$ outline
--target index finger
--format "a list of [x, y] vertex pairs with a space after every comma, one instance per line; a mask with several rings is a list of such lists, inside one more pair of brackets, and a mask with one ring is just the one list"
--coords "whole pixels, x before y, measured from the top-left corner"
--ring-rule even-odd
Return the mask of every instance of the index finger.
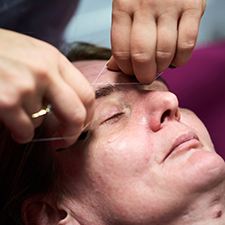
[[85, 125], [91, 121], [93, 117], [94, 113], [94, 109], [95, 93], [93, 88], [88, 81], [83, 75], [72, 63], [68, 61], [66, 57], [62, 56], [65, 58], [62, 60], [66, 63], [62, 63], [60, 67], [60, 72], [62, 76], [69, 86], [75, 91], [77, 95], [80, 99], [84, 106], [87, 112], [86, 121], [85, 120]]
[[58, 119], [60, 123], [57, 133], [55, 136], [61, 139], [52, 143], [54, 149], [69, 147], [75, 142], [82, 131], [83, 127], [92, 120], [94, 113], [94, 103], [95, 95], [93, 89], [86, 79], [71, 63], [66, 61], [66, 62], [60, 69], [61, 74], [55, 75], [47, 91], [45, 96], [47, 100], [52, 106], [52, 110]]

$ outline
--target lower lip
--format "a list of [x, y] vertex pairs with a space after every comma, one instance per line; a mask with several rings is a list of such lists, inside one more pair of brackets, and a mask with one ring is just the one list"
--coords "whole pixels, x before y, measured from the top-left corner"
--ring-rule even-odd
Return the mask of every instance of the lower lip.
[[178, 153], [186, 151], [189, 151], [190, 149], [197, 148], [201, 145], [200, 144], [199, 140], [195, 139], [191, 139], [191, 140], [186, 141], [182, 143], [173, 149], [169, 155], [170, 156], [171, 156]]

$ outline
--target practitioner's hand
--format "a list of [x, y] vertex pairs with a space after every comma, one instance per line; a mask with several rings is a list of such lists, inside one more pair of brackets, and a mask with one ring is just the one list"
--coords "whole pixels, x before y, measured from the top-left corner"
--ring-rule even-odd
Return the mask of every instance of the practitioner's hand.
[[43, 101], [52, 105], [52, 110], [60, 122], [58, 133], [55, 135], [61, 137], [74, 137], [57, 142], [57, 149], [58, 148], [64, 148], [74, 143], [80, 134], [83, 127], [91, 121], [94, 113], [94, 91], [88, 82], [80, 72], [54, 47], [46, 43], [33, 38], [10, 31], [0, 29], [0, 121], [10, 130], [15, 141], [25, 143], [31, 140], [34, 134], [34, 129], [41, 124], [43, 118], [32, 119], [31, 115], [43, 108]]
[[206, 0], [114, 0], [113, 3], [112, 17], [111, 40], [113, 57], [111, 59], [108, 65], [109, 68], [115, 70], [121, 69], [125, 73], [131, 75], [135, 75], [140, 82], [149, 83], [154, 80], [156, 72], [162, 72], [170, 65], [177, 67], [185, 64], [189, 61], [195, 46], [198, 34], [200, 20], [204, 12], [206, 4]]

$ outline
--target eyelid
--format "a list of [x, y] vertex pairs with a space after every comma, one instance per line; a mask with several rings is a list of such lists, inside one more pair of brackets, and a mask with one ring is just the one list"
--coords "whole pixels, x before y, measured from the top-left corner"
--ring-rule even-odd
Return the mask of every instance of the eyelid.
[[100, 125], [103, 125], [105, 123], [110, 122], [110, 120], [114, 120], [114, 119], [118, 121], [120, 118], [117, 118], [125, 114], [125, 111], [121, 111], [123, 112], [119, 112], [114, 114], [106, 119], [102, 122], [101, 123]]
[[[114, 98], [109, 101], [104, 101], [100, 103], [100, 106], [97, 111], [98, 113], [96, 120], [96, 123], [98, 120], [98, 126], [99, 126], [103, 125], [111, 120], [116, 119], [116, 117], [122, 116], [122, 115], [126, 113], [127, 109], [127, 107], [123, 100], [122, 99]], [[103, 106], [105, 107], [102, 107]]]

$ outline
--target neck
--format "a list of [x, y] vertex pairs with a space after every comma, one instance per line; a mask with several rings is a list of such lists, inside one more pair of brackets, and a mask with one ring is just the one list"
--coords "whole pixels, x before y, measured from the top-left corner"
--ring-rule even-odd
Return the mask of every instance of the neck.
[[225, 183], [222, 183], [222, 184], [203, 194], [201, 193], [196, 193], [194, 197], [193, 195], [193, 200], [191, 206], [189, 206], [185, 212], [169, 225], [181, 225], [179, 224], [186, 225], [203, 225], [207, 224], [214, 225], [218, 225], [225, 224]]

